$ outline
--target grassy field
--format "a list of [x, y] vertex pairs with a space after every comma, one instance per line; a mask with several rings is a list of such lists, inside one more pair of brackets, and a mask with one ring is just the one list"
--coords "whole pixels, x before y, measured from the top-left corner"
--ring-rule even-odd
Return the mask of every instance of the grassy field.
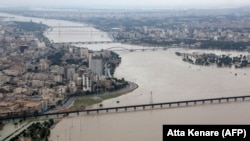
[[69, 109], [74, 109], [83, 108], [83, 107], [95, 104], [100, 103], [105, 100], [115, 98], [121, 96], [121, 94], [108, 94], [110, 95], [105, 95], [97, 97], [84, 97], [80, 98], [75, 101], [73, 106]]

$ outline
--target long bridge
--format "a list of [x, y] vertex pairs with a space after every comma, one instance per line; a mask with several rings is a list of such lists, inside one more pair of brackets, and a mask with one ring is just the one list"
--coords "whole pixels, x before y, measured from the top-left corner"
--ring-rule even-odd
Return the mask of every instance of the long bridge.
[[114, 47], [106, 48], [106, 50], [117, 51], [127, 51], [131, 52], [136, 51], [146, 51], [151, 50], [149, 51], [162, 50], [166, 50], [170, 48], [171, 47], [148, 47], [134, 48], [129, 48], [116, 46]]
[[111, 41], [80, 41], [78, 42], [68, 42], [54, 43], [55, 44], [73, 44], [77, 45], [82, 44], [106, 44], [117, 43], [119, 42]]
[[165, 108], [178, 107], [189, 106], [193, 105], [192, 106], [200, 104], [211, 104], [226, 103], [240, 101], [249, 101], [250, 99], [250, 95], [245, 95], [247, 96], [243, 96], [223, 97], [217, 98], [199, 99], [191, 100], [179, 101], [169, 102], [157, 103], [147, 104], [133, 105], [114, 107], [100, 108], [94, 109], [72, 110], [74, 111], [64, 111], [52, 113], [33, 114], [27, 115], [12, 115], [4, 116], [0, 117], [0, 121], [9, 120], [19, 119], [23, 119], [31, 117], [46, 117], [50, 116], [69, 115], [75, 113], [78, 115], [80, 114], [78, 113], [85, 113], [87, 114], [103, 112], [104, 110], [104, 113], [113, 112], [125, 111], [132, 110], [136, 111], [137, 110], [154, 109]]
[[[116, 51], [131, 51], [129, 52], [138, 51], [145, 51], [149, 50], [153, 51], [158, 50], [166, 50], [172, 47], [146, 47], [132, 48], [128, 48], [120, 46], [112, 46], [114, 47], [105, 48], [105, 50]], [[120, 42], [110, 41], [90, 41], [82, 42], [84, 41], [80, 41], [78, 42], [67, 42], [55, 43], [53, 44], [58, 44], [58, 45], [62, 44], [75, 45], [79, 45], [84, 44], [82, 45], [95, 44], [105, 44], [118, 43]]]
[[50, 28], [85, 28], [90, 26], [50, 26]]

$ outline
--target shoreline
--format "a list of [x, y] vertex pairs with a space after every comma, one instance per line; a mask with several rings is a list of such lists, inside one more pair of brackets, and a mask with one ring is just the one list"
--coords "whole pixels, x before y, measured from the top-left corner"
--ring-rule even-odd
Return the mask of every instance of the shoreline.
[[63, 110], [67, 110], [75, 106], [75, 102], [80, 99], [87, 98], [92, 99], [96, 99], [97, 97], [97, 101], [94, 101], [94, 102], [90, 104], [82, 103], [80, 104], [86, 104], [85, 108], [90, 107], [88, 106], [92, 106], [96, 104], [101, 103], [106, 100], [118, 97], [122, 95], [128, 94], [129, 93], [135, 90], [139, 87], [139, 85], [133, 82], [127, 82], [130, 84], [124, 88], [122, 88], [122, 89], [111, 92], [103, 93], [98, 95], [96, 94], [89, 96], [77, 96], [77, 98], [73, 101], [71, 101], [73, 102], [69, 105], [70, 106]]
[[[91, 104], [86, 103], [82, 102], [78, 103], [78, 105], [80, 104], [84, 104], [88, 106], [92, 106], [99, 103], [103, 102], [105, 100], [111, 99], [123, 95], [127, 94], [135, 90], [139, 87], [139, 85], [133, 82], [129, 82], [128, 80], [129, 85], [124, 88], [112, 92], [108, 92], [100, 94], [96, 95], [98, 94], [89, 95], [75, 96], [68, 99], [68, 101], [71, 101], [68, 105], [67, 107], [59, 107], [59, 109], [56, 109], [47, 111], [47, 113], [50, 113], [64, 111], [71, 109], [74, 109], [76, 105], [75, 104], [76, 101], [82, 99], [92, 100], [96, 98], [97, 97], [99, 97], [100, 98], [95, 101], [90, 102]], [[104, 98], [101, 98], [102, 97]]]

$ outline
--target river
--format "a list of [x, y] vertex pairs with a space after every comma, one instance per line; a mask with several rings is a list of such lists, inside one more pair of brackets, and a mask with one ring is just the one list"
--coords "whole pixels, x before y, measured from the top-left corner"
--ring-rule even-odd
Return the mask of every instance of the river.
[[[206, 67], [191, 65], [182, 61], [182, 58], [175, 55], [175, 51], [184, 52], [214, 52], [218, 54], [224, 53], [231, 54], [240, 54], [240, 52], [226, 52], [205, 50], [168, 49], [167, 51], [123, 52], [118, 52], [122, 58], [122, 62], [115, 72], [115, 76], [121, 78], [137, 83], [140, 87], [129, 94], [123, 95], [117, 98], [107, 100], [102, 103], [104, 107], [118, 106], [134, 104], [140, 104], [154, 102], [161, 102], [207, 98], [231, 96], [244, 95], [248, 95], [250, 91], [250, 69], [219, 68], [213, 67]], [[107, 141], [143, 141], [162, 140], [162, 124], [250, 124], [250, 112], [249, 110], [250, 102], [235, 102], [237, 103], [217, 104], [209, 104], [176, 108], [169, 108], [154, 110], [149, 110], [133, 112], [133, 111], [106, 114], [100, 113], [99, 115], [95, 114], [75, 116], [71, 116], [63, 119], [56, 126], [52, 131], [50, 140], [57, 141], [80, 141], [85, 140], [90, 141], [97, 141], [102, 140]], [[72, 41], [80, 40], [83, 41], [90, 40], [89, 35], [81, 35], [73, 31], [68, 34], [63, 34], [65, 29], [61, 28], [61, 37], [54, 31], [45, 33], [49, 38], [55, 42], [59, 42], [63, 40]], [[115, 46], [134, 48], [136, 46], [116, 43], [117, 44], [82, 45], [95, 50], [109, 48]], [[95, 33], [99, 33], [94, 39], [92, 35], [91, 40], [99, 40], [97, 39], [109, 40], [105, 33], [99, 32]], [[46, 24], [58, 25], [58, 19], [51, 23], [43, 19], [38, 19], [39, 23], [41, 21]], [[67, 21], [60, 21], [60, 25], [67, 25]], [[96, 104], [89, 108], [97, 108]], [[82, 34], [88, 33], [84, 31]], [[115, 102], [120, 100], [120, 103]]]

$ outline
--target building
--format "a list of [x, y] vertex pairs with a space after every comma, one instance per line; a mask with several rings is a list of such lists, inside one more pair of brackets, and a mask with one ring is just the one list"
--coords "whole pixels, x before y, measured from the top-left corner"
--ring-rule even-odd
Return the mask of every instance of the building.
[[66, 73], [67, 80], [73, 80], [73, 74], [75, 74], [75, 69], [73, 68], [68, 68], [67, 71], [67, 75]]
[[0, 86], [4, 85], [3, 84], [2, 76], [2, 72], [0, 72]]
[[248, 54], [247, 57], [247, 61], [250, 62], [250, 54]]
[[48, 110], [48, 101], [42, 101], [41, 103], [42, 107], [41, 105], [42, 109], [41, 107], [42, 112]]
[[49, 66], [49, 61], [46, 59], [41, 59], [40, 62], [39, 67], [40, 65], [40, 70], [43, 71], [44, 71], [48, 70]]
[[30, 101], [28, 103], [27, 101], [24, 107], [25, 110], [29, 113], [42, 112], [42, 102], [41, 101], [35, 102], [31, 101], [33, 102]]
[[83, 57], [88, 58], [89, 57], [88, 50], [88, 48], [80, 48], [80, 54], [81, 58], [85, 58]]
[[69, 86], [70, 93], [75, 93], [77, 89], [76, 84], [74, 81], [70, 81]]
[[60, 83], [62, 82], [62, 75], [58, 74], [57, 74], [55, 75], [54, 76], [54, 81]]
[[91, 70], [93, 74], [101, 76], [102, 74], [103, 76], [103, 61], [101, 57], [97, 57], [93, 56], [95, 57], [89, 57], [91, 58], [89, 62], [89, 67]]
[[109, 58], [111, 55], [111, 51], [109, 50], [104, 50], [102, 53], [103, 57], [105, 58]]
[[82, 86], [82, 77], [78, 77], [76, 83], [77, 86]]
[[79, 74], [78, 73], [74, 73], [73, 76], [73, 81], [75, 81], [76, 83], [78, 76], [79, 78]]
[[91, 91], [92, 83], [91, 79], [87, 74], [83, 74], [85, 75], [82, 75], [82, 79], [83, 91]]
[[44, 81], [38, 80], [32, 80], [31, 83], [32, 83], [32, 87], [44, 87]]

